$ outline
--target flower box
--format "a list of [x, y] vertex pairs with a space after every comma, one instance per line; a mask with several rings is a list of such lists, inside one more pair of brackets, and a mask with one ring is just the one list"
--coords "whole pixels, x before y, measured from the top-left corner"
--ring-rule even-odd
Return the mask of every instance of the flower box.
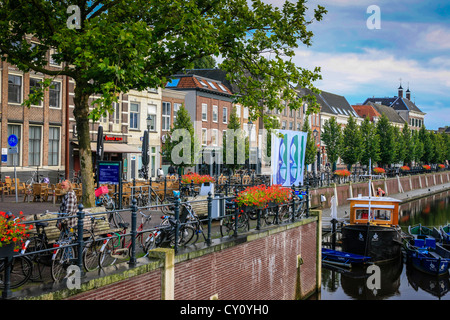
[[427, 170], [431, 170], [431, 166], [429, 165], [423, 165], [423, 167], [422, 165], [423, 169]]
[[212, 177], [208, 175], [200, 175], [197, 173], [188, 173], [190, 174], [183, 175], [181, 181], [182, 179], [182, 183], [187, 184], [191, 183], [192, 182], [195, 184], [201, 184], [209, 182], [215, 182], [215, 179]]
[[9, 258], [11, 258], [14, 254], [14, 250], [16, 245], [13, 241], [12, 243], [3, 245], [4, 246], [0, 247], [0, 259]]
[[439, 164], [438, 167], [442, 169], [446, 168], [445, 167], [445, 165], [443, 164]]
[[405, 165], [405, 166], [400, 167], [400, 170], [405, 171], [410, 171], [410, 168], [409, 167]]
[[239, 206], [254, 207], [259, 209], [267, 207], [268, 203], [274, 205], [288, 202], [290, 200], [291, 192], [290, 188], [283, 187], [280, 185], [273, 185], [268, 187], [264, 185], [259, 185], [257, 186], [249, 187], [244, 190], [240, 192], [235, 200]]
[[20, 212], [20, 216], [16, 218], [15, 216], [10, 213], [0, 212], [0, 249], [2, 248], [9, 247], [9, 245], [12, 245], [13, 250], [17, 252], [23, 245], [23, 240], [29, 237], [29, 232], [32, 228], [32, 225], [26, 225], [23, 223], [24, 217], [22, 216], [22, 212]]
[[347, 169], [343, 169], [341, 170], [337, 170], [333, 173], [336, 175], [342, 177], [350, 176], [351, 175], [350, 171], [346, 170]]
[[375, 173], [380, 174], [385, 173], [385, 169], [379, 167], [375, 167], [373, 170]]

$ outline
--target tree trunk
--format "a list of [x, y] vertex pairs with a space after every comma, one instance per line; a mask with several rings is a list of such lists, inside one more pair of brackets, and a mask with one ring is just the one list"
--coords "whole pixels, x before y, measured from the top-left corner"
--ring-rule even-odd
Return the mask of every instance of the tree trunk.
[[[83, 91], [83, 87], [78, 84], [75, 88], [74, 103], [75, 106], [74, 111], [74, 116], [76, 121], [79, 149], [81, 174], [83, 185], [81, 203], [87, 208], [95, 206], [93, 169], [92, 158], [92, 152], [90, 144], [89, 123], [89, 106], [88, 101], [90, 96]], [[77, 202], [80, 202], [79, 198]]]

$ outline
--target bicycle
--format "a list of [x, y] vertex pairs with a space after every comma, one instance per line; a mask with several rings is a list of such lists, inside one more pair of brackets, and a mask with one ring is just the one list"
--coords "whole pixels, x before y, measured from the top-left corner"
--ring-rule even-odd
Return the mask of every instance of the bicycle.
[[[131, 236], [126, 233], [130, 223], [123, 222], [118, 224], [122, 230], [114, 235], [108, 234], [108, 239], [104, 241], [103, 245], [101, 246], [97, 264], [102, 268], [115, 264], [118, 259], [124, 260], [130, 257], [132, 248]], [[146, 215], [140, 211], [141, 219], [141, 223], [137, 229], [138, 234], [136, 236], [136, 244], [138, 245], [136, 249], [141, 250], [145, 257], [147, 255], [149, 250], [155, 247], [154, 238], [149, 235], [148, 237], [144, 239], [144, 227], [151, 219], [151, 215]]]
[[226, 200], [226, 213], [224, 217], [220, 221], [220, 232], [222, 237], [230, 236], [235, 233], [237, 228], [237, 232], [243, 232], [248, 231], [250, 226], [249, 221], [249, 217], [245, 210], [240, 210], [237, 215], [237, 222], [236, 219], [236, 214], [235, 212], [237, 204], [233, 201]]
[[42, 174], [38, 174], [37, 170], [32, 173], [32, 175], [25, 183], [28, 188], [31, 188], [33, 184], [38, 183], [50, 183], [50, 179], [49, 181], [48, 177], [44, 177]]
[[89, 236], [86, 242], [86, 245], [84, 249], [82, 258], [84, 267], [86, 271], [95, 271], [98, 267], [98, 258], [100, 254], [100, 249], [103, 242], [94, 234], [96, 223], [101, 220], [105, 221], [106, 217], [99, 217], [91, 216], [91, 228], [85, 232], [90, 235]]
[[34, 253], [27, 255], [32, 262], [33, 267], [32, 274], [30, 278], [31, 281], [37, 281], [42, 278], [42, 274], [43, 270], [46, 266], [50, 266], [51, 262], [51, 252], [47, 249], [49, 249], [49, 245], [47, 235], [45, 231], [45, 227], [49, 226], [47, 222], [36, 222], [35, 224], [37, 235], [29, 239], [25, 243], [23, 250], [22, 248], [22, 253], [30, 252], [34, 252]]
[[67, 268], [75, 263], [77, 257], [76, 255], [76, 251], [72, 245], [76, 242], [77, 236], [73, 229], [68, 226], [67, 221], [64, 221], [60, 224], [61, 228], [61, 232], [58, 240], [53, 246], [55, 250], [53, 251], [51, 269], [51, 273], [52, 279], [56, 282], [60, 281], [67, 276]]
[[[12, 289], [18, 288], [24, 284], [30, 279], [32, 272], [32, 268], [33, 268], [31, 260], [26, 256], [18, 256], [14, 257], [10, 260], [9, 287]], [[5, 257], [0, 263], [0, 289], [4, 290], [6, 288], [5, 277], [5, 269], [7, 265], [7, 260]]]
[[203, 230], [203, 224], [202, 222], [196, 214], [192, 207], [189, 203], [186, 202], [181, 204], [182, 209], [181, 212], [182, 212], [181, 217], [181, 222], [187, 223], [194, 228], [195, 233], [194, 234], [191, 239], [188, 240], [186, 244], [195, 244], [198, 240], [199, 234], [202, 234], [205, 242], [207, 238]]

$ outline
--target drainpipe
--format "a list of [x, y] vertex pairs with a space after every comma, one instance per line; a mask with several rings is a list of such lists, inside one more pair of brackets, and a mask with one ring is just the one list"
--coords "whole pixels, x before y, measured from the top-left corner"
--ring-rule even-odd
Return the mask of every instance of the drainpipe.
[[69, 78], [70, 77], [66, 76], [66, 108], [65, 129], [66, 145], [65, 150], [65, 179], [69, 179]]

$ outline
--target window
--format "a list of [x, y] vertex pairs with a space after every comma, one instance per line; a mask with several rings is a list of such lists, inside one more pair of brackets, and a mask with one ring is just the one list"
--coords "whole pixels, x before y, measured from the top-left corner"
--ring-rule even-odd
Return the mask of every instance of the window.
[[217, 146], [218, 138], [218, 131], [217, 129], [213, 129], [212, 132], [211, 140], [211, 144], [214, 146]]
[[114, 111], [112, 119], [115, 124], [119, 124], [120, 122], [120, 103], [117, 102], [113, 102], [113, 107]]
[[59, 157], [60, 135], [60, 128], [58, 127], [49, 127], [49, 146], [48, 161], [48, 165], [51, 166], [58, 166], [59, 164]]
[[225, 92], [227, 92], [227, 91], [222, 84], [218, 83], [220, 84], [218, 84], [221, 89]]
[[171, 122], [170, 123], [171, 117], [171, 103], [169, 102], [163, 102], [162, 105], [162, 130], [166, 131], [170, 130]]
[[203, 87], [208, 88], [208, 86], [203, 80], [199, 80], [200, 83]]
[[178, 84], [180, 80], [179, 78], [174, 78], [176, 79], [170, 79], [166, 85], [166, 87], [177, 87]]
[[207, 104], [202, 104], [202, 121], [207, 121]]
[[223, 107], [223, 123], [227, 123], [228, 120], [227, 115], [227, 107]]
[[148, 104], [148, 111], [147, 109], [148, 115], [148, 119], [147, 126], [149, 131], [155, 131], [157, 130], [156, 126], [156, 122], [157, 106], [152, 104]]
[[249, 115], [249, 111], [248, 107], [244, 107], [244, 111], [243, 116], [244, 119], [247, 119]]
[[8, 136], [12, 134], [16, 135], [18, 138], [17, 149], [18, 147], [18, 153], [16, 154], [9, 154], [7, 158], [7, 165], [10, 166], [15, 166], [13, 165], [19, 166], [20, 164], [20, 156], [21, 136], [21, 126], [19, 125], [9, 125], [8, 123], [8, 129], [7, 127], [8, 135]]
[[217, 88], [211, 81], [207, 81], [210, 86], [214, 89], [217, 90]]
[[41, 127], [35, 126], [30, 126], [29, 129], [29, 154], [28, 165], [31, 166], [39, 166], [40, 164], [41, 139]]
[[213, 122], [218, 122], [218, 107], [217, 105], [213, 105]]
[[236, 107], [236, 114], [239, 119], [241, 116], [241, 107], [242, 106], [238, 105]]
[[202, 145], [207, 145], [207, 130], [206, 128], [202, 128]]
[[54, 57], [54, 55], [57, 55], [58, 53], [56, 49], [50, 49], [49, 57], [49, 61], [51, 65], [53, 65], [60, 66], [60, 65], [56, 60]]
[[285, 130], [286, 128], [286, 121], [282, 121], [282, 130]]
[[135, 103], [130, 103], [130, 117], [129, 128], [132, 129], [139, 129], [139, 104]]
[[21, 76], [13, 75], [8, 75], [8, 102], [11, 103], [22, 103], [22, 78]]
[[61, 89], [61, 84], [62, 83], [53, 81], [49, 89], [49, 106], [53, 108], [59, 108], [61, 107], [60, 103]]
[[293, 130], [293, 122], [289, 122], [289, 130]]
[[301, 124], [299, 122], [296, 124], [297, 130], [297, 131], [301, 131]]
[[174, 124], [177, 116], [177, 113], [180, 109], [182, 105], [183, 104], [178, 103], [174, 103], [173, 114], [173, 122]]
[[[29, 84], [29, 88], [30, 94], [34, 93], [36, 89], [40, 88], [41, 86], [42, 81], [41, 79], [33, 78], [30, 77]], [[42, 106], [42, 100], [37, 104], [35, 105], [39, 106]]]

